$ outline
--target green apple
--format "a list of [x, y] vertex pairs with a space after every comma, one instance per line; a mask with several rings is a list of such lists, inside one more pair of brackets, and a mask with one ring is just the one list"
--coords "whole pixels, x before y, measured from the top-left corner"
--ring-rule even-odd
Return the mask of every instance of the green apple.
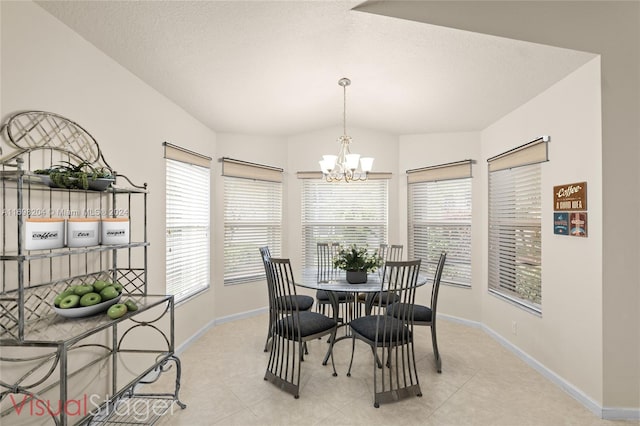
[[79, 295], [77, 296], [82, 296], [89, 293], [93, 292], [94, 290], [92, 285], [79, 285], [74, 287], [74, 294]]
[[109, 318], [114, 319], [120, 318], [121, 317], [127, 313], [127, 306], [124, 304], [120, 303], [112, 305], [107, 311], [107, 314]]
[[63, 309], [67, 309], [74, 308], [78, 306], [80, 300], [80, 296], [76, 294], [71, 294], [63, 298], [60, 302], [59, 307]]
[[91, 306], [100, 303], [102, 300], [101, 296], [98, 293], [92, 292], [85, 294], [80, 298], [80, 306]]
[[110, 285], [110, 283], [106, 281], [102, 280], [96, 280], [93, 285], [93, 287], [96, 292], [100, 292], [101, 291], [106, 287]]
[[54, 299], [54, 304], [55, 306], [59, 306], [61, 301], [67, 296], [74, 293], [73, 289], [69, 288], [58, 294]]
[[111, 284], [100, 291], [100, 296], [101, 296], [103, 300], [109, 300], [115, 298], [119, 295], [119, 293]]
[[122, 292], [123, 288], [123, 286], [118, 282], [114, 282], [116, 283], [113, 283], [114, 288], [116, 288], [116, 290], [120, 293]]
[[132, 312], [138, 310], [138, 306], [137, 305], [133, 300], [129, 299], [124, 302], [124, 303], [126, 306], [128, 311]]

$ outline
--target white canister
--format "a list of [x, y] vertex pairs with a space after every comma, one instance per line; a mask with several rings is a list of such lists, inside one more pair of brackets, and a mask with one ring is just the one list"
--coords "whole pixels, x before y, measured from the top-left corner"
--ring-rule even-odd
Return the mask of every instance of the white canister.
[[24, 241], [26, 250], [52, 249], [64, 247], [64, 219], [52, 218], [30, 218], [25, 220], [25, 236]]
[[91, 218], [70, 218], [67, 222], [67, 247], [82, 247], [98, 245], [100, 236], [99, 231], [99, 226], [100, 222], [99, 219]]
[[129, 237], [129, 222], [128, 218], [103, 218], [101, 228], [101, 244], [127, 244], [130, 242]]

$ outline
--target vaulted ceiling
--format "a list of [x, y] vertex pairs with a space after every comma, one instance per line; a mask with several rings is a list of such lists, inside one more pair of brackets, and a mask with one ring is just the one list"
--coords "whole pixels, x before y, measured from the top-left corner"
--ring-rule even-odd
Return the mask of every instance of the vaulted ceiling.
[[119, 63], [216, 132], [269, 135], [290, 135], [342, 124], [343, 93], [337, 82], [342, 77], [349, 77], [353, 83], [347, 90], [347, 124], [395, 134], [429, 133], [480, 130], [535, 96], [591, 59], [593, 54], [458, 30], [353, 10], [361, 1], [42, 1], [38, 4]]

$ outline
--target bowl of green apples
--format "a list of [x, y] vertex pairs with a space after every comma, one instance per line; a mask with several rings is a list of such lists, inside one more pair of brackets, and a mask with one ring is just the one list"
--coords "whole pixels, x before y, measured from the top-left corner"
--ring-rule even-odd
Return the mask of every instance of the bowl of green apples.
[[75, 285], [68, 288], [56, 296], [53, 302], [53, 308], [56, 313], [67, 318], [77, 318], [90, 316], [99, 313], [105, 312], [113, 305], [118, 303], [122, 295], [123, 288], [121, 284], [117, 283], [112, 283], [102, 280], [97, 280], [92, 284]]

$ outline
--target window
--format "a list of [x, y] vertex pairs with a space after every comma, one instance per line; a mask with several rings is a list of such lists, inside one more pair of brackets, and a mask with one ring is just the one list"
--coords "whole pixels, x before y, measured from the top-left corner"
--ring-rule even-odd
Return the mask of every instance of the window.
[[471, 286], [471, 177], [467, 178], [420, 182], [408, 184], [408, 232], [409, 258], [419, 258], [423, 260], [423, 270], [434, 275], [441, 251], [447, 252], [447, 258], [442, 277], [442, 282], [466, 286]]
[[541, 257], [542, 251], [541, 228], [541, 162], [547, 160], [547, 136], [503, 154], [489, 159], [489, 289], [490, 293], [503, 297], [535, 312], [541, 313], [542, 294], [541, 283]]
[[372, 249], [378, 249], [379, 245], [387, 242], [388, 194], [388, 179], [370, 179], [363, 182], [331, 183], [318, 179], [303, 179], [302, 220], [303, 262], [305, 268], [311, 268], [316, 266], [316, 242], [338, 242], [346, 244], [354, 243], [360, 245], [366, 244]]
[[174, 295], [176, 302], [183, 300], [209, 287], [210, 273], [210, 173], [208, 158], [169, 144], [165, 142], [166, 174], [166, 292]]
[[264, 279], [264, 266], [258, 250], [263, 246], [268, 246], [272, 255], [277, 256], [281, 253], [282, 227], [282, 171], [283, 170], [224, 158], [223, 162], [224, 190], [224, 284], [228, 285]]

